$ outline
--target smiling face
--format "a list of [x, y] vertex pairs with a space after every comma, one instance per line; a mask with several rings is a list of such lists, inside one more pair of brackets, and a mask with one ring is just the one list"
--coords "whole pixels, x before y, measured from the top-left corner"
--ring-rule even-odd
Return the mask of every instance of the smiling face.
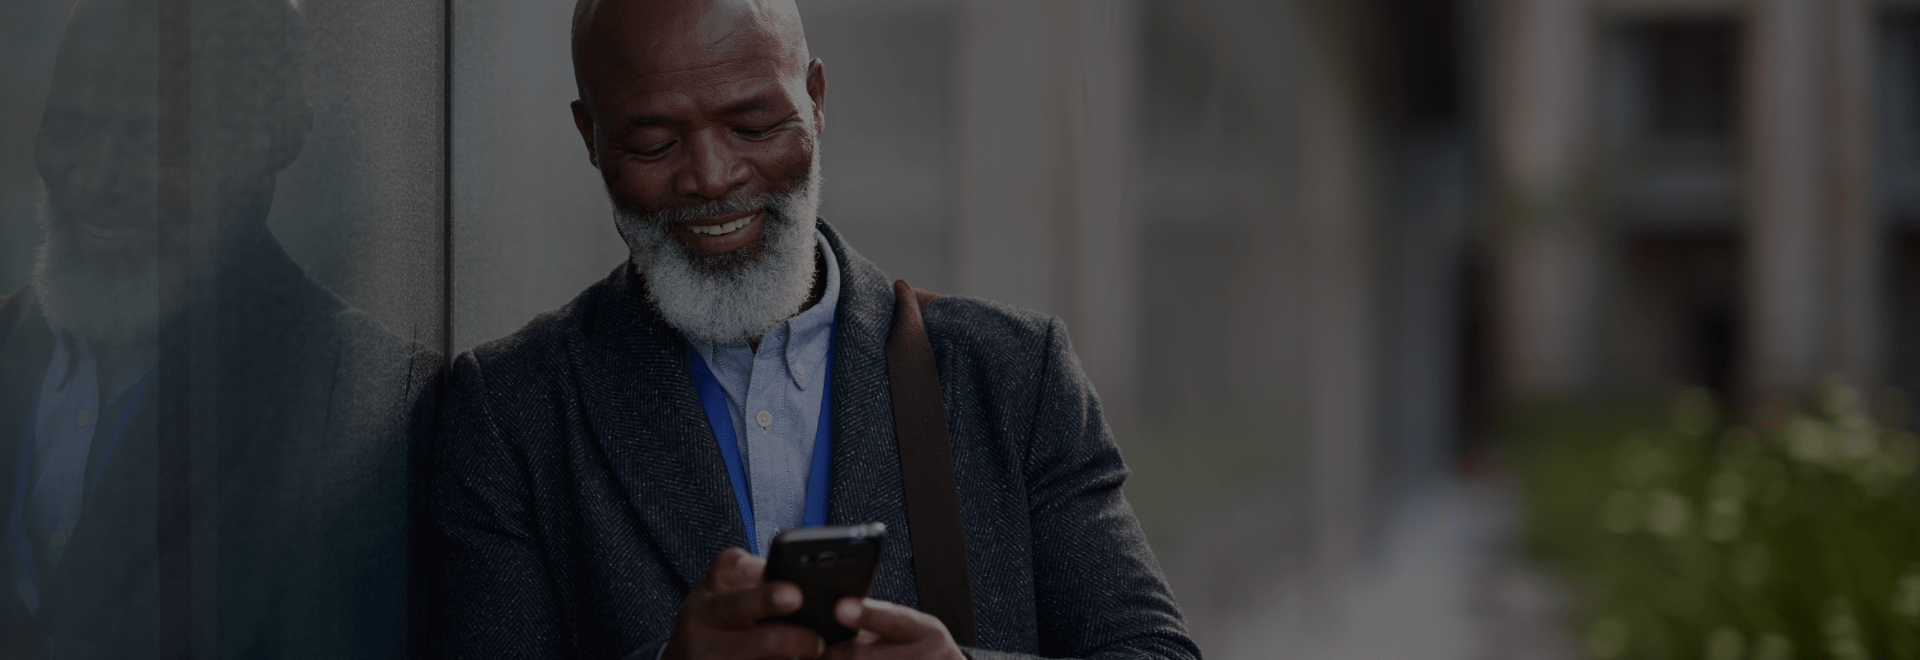
[[668, 322], [689, 335], [718, 342], [751, 341], [804, 306], [814, 286], [816, 269], [812, 226], [818, 203], [818, 136], [823, 127], [824, 71], [818, 60], [809, 63], [798, 17], [791, 3], [608, 0], [597, 8], [588, 7], [577, 30], [575, 56], [581, 99], [573, 103], [573, 115], [592, 162], [601, 172], [622, 234], [645, 281], [648, 296]]
[[78, 258], [110, 268], [153, 253], [157, 208], [158, 99], [157, 36], [151, 10], [142, 3], [114, 4], [94, 2], [77, 7], [61, 45], [35, 145], [36, 165], [47, 192], [48, 231], [71, 243]]
[[[113, 345], [152, 340], [153, 329], [181, 311], [158, 308], [160, 147], [159, 32], [155, 0], [82, 0], [72, 11], [62, 39], [35, 143], [35, 159], [43, 193], [39, 216], [46, 236], [35, 267], [34, 284], [47, 317], [79, 335]], [[188, 136], [195, 163], [187, 179], [195, 189], [219, 192], [196, 204], [192, 212], [220, 219], [220, 236], [239, 236], [247, 229], [263, 229], [274, 174], [298, 156], [312, 119], [305, 104], [297, 56], [297, 16], [285, 0], [201, 0], [195, 5], [207, 11], [193, 20], [193, 115], [199, 118]], [[170, 291], [176, 307], [184, 291]]]
[[[748, 198], [792, 189], [809, 179], [823, 123], [824, 71], [818, 62], [809, 63], [797, 15], [790, 7], [743, 2], [609, 0], [599, 7], [581, 38], [577, 67], [582, 97], [572, 105], [576, 125], [616, 204], [643, 212], [702, 207], [722, 200]], [[669, 230], [687, 247], [712, 255], [732, 253], [754, 244], [765, 227], [761, 208], [679, 219]]]
[[157, 221], [158, 175], [158, 42], [151, 2], [83, 2], [73, 11], [61, 44], [35, 144], [35, 159], [42, 184], [39, 217], [45, 237], [36, 259], [33, 284], [46, 317], [77, 335], [114, 346], [150, 343], [164, 314], [159, 305]]

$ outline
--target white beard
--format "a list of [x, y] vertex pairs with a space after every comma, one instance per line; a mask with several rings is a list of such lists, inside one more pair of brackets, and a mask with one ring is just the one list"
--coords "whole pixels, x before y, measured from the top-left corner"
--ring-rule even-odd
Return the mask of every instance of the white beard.
[[85, 254], [72, 241], [71, 228], [55, 228], [52, 216], [55, 212], [42, 185], [37, 215], [45, 238], [37, 253], [31, 283], [47, 318], [82, 338], [114, 346], [154, 344], [162, 316], [158, 292], [157, 245], [135, 245], [121, 254]]
[[[753, 341], [798, 312], [810, 295], [816, 279], [814, 222], [819, 204], [819, 153], [817, 149], [807, 179], [791, 189], [751, 197], [731, 197], [692, 207], [643, 212], [612, 202], [617, 228], [630, 248], [635, 269], [643, 276], [647, 299], [668, 323], [692, 339], [720, 344]], [[726, 255], [711, 255], [695, 251], [670, 233], [670, 224], [765, 207], [761, 231], [755, 242]]]

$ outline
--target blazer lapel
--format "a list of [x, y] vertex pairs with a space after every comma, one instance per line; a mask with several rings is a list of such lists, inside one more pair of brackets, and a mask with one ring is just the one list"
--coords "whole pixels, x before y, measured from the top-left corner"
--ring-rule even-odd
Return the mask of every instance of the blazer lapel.
[[[0, 506], [11, 507], [18, 455], [29, 413], [37, 394], [38, 381], [45, 371], [51, 350], [52, 336], [39, 316], [31, 290], [23, 289], [9, 296], [0, 307]], [[35, 648], [43, 636], [17, 594], [11, 589], [0, 590], [0, 640], [0, 656]], [[0, 585], [13, 585], [21, 570], [14, 547], [4, 542], [5, 530], [0, 531]], [[6, 513], [0, 510], [0, 525], [4, 525]]]
[[727, 547], [747, 544], [722, 457], [691, 381], [679, 337], [645, 303], [637, 275], [624, 263], [605, 283], [576, 336], [567, 343], [575, 379], [585, 405], [588, 430], [646, 532], [689, 590], [699, 581], [715, 554]]
[[0, 309], [0, 469], [0, 499], [11, 500], [16, 460], [27, 422], [37, 394], [38, 382], [45, 372], [52, 348], [52, 336], [44, 323], [39, 320], [38, 306], [31, 303], [31, 293], [24, 290], [11, 296]]
[[88, 608], [105, 602], [150, 600], [157, 598], [159, 512], [152, 499], [158, 490], [159, 458], [157, 439], [158, 405], [149, 397], [136, 412], [113, 455], [102, 468], [98, 481], [83, 494], [83, 510], [57, 568], [44, 574], [41, 618], [85, 619]]
[[835, 250], [841, 271], [841, 297], [836, 313], [836, 352], [834, 362], [833, 446], [830, 471], [829, 520], [832, 524], [885, 523], [889, 529], [889, 540], [884, 544], [872, 597], [909, 605], [917, 603], [901, 477], [886, 372], [884, 345], [891, 328], [894, 300], [891, 283], [877, 267], [849, 247], [830, 226], [823, 222], [818, 225]]

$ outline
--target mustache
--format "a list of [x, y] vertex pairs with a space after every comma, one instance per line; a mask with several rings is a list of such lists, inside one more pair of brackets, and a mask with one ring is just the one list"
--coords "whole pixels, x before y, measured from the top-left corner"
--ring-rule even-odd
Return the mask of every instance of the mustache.
[[736, 194], [714, 200], [683, 206], [654, 209], [646, 209], [627, 203], [612, 195], [613, 202], [627, 217], [644, 224], [659, 227], [689, 223], [716, 216], [766, 209], [770, 216], [778, 216], [781, 203], [795, 192], [789, 190], [768, 192], [757, 195]]
[[137, 272], [159, 259], [157, 227], [136, 224], [131, 227], [104, 222], [97, 225], [109, 229], [132, 229], [131, 239], [118, 246], [85, 246], [83, 219], [98, 204], [88, 204], [73, 212], [55, 206], [42, 184], [35, 209], [36, 220], [43, 234], [43, 248], [58, 260], [117, 275], [129, 275]]

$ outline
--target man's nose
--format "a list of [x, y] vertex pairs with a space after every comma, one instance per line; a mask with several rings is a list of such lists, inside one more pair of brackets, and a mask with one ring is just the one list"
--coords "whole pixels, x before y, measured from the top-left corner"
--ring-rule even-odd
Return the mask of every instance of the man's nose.
[[676, 194], [711, 199], [721, 199], [734, 189], [746, 184], [751, 176], [751, 169], [747, 162], [736, 153], [726, 136], [703, 131], [688, 138], [687, 161], [676, 175], [674, 186]]
[[41, 175], [50, 187], [56, 187], [69, 196], [83, 200], [92, 205], [112, 205], [143, 198], [151, 193], [152, 182], [156, 175], [157, 161], [151, 150], [139, 148], [142, 144], [139, 136], [120, 133], [93, 134], [80, 143], [67, 145], [44, 145], [36, 155]]

